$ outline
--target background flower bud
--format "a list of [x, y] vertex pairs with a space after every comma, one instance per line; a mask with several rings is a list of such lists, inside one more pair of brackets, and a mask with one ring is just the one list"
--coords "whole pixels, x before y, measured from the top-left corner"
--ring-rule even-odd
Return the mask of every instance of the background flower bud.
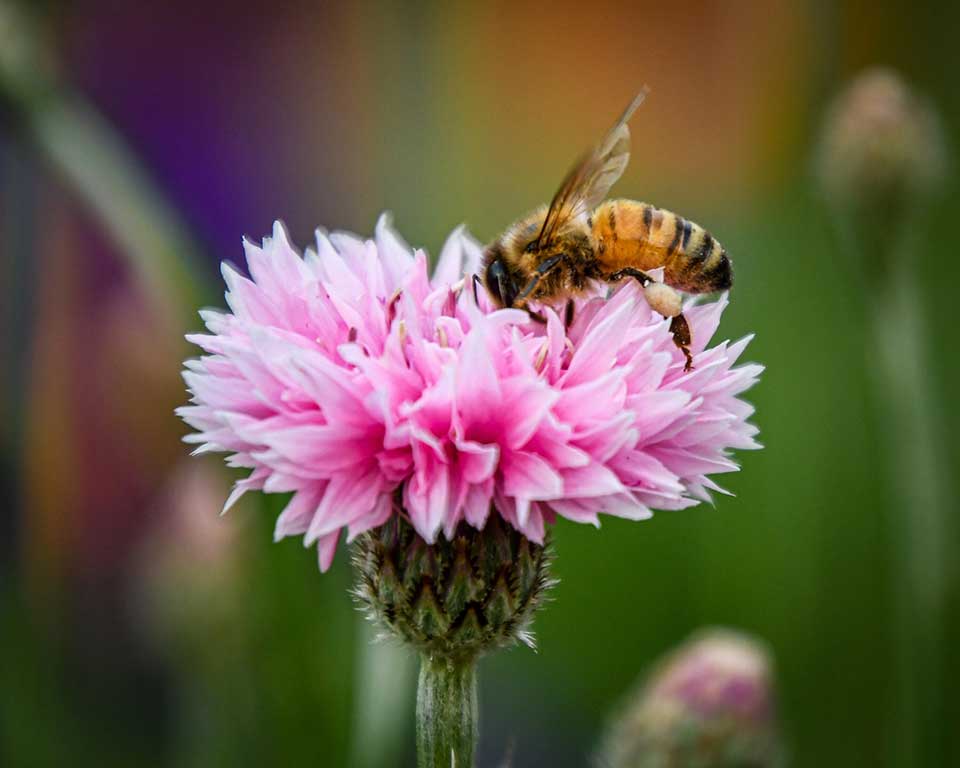
[[838, 96], [827, 114], [818, 159], [818, 172], [823, 189], [835, 204], [879, 214], [897, 212], [914, 197], [928, 193], [937, 187], [944, 175], [946, 153], [940, 124], [936, 113], [926, 101], [912, 90], [896, 72], [882, 67], [865, 71], [853, 80]]
[[646, 768], [655, 766], [762, 767], [779, 765], [781, 761], [769, 654], [757, 641], [728, 630], [709, 630], [698, 634], [658, 663], [649, 676], [638, 688], [609, 730], [600, 763], [603, 768]]

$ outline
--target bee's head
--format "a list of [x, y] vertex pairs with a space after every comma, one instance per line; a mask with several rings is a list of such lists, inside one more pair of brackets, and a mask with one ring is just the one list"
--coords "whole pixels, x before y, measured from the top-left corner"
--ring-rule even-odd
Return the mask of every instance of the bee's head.
[[488, 248], [484, 256], [483, 282], [489, 294], [493, 299], [495, 303], [502, 307], [512, 307], [519, 289], [507, 268], [503, 249], [500, 243], [496, 243]]

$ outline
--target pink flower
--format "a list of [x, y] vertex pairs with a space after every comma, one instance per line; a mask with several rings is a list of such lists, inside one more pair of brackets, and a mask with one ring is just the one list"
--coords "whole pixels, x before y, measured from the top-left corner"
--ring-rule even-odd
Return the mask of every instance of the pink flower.
[[329, 568], [342, 529], [352, 538], [385, 522], [393, 514], [405, 514], [425, 541], [451, 535], [461, 521], [480, 529], [493, 512], [531, 539], [542, 543], [546, 526], [559, 515], [598, 526], [600, 512], [637, 520], [650, 517], [652, 509], [681, 509], [710, 499], [709, 491], [723, 491], [708, 476], [737, 469], [728, 450], [757, 448], [750, 405], [737, 397], [757, 380], [760, 365], [733, 367], [750, 339], [705, 348], [719, 322], [727, 298], [686, 309], [694, 337], [695, 369], [687, 374], [664, 319], [649, 309], [638, 286], [628, 281], [608, 298], [606, 285], [578, 302], [570, 329], [547, 307], [545, 327], [517, 309], [495, 310], [480, 286], [477, 301], [468, 275], [478, 271], [481, 247], [459, 228], [446, 241], [431, 280], [424, 252], [410, 250], [382, 217], [372, 241], [345, 234], [317, 234], [317, 248], [299, 256], [279, 223], [261, 247], [244, 242], [250, 280], [224, 264], [229, 312], [201, 311], [210, 333], [187, 336], [207, 354], [187, 362], [184, 376], [194, 403], [177, 411], [197, 431], [185, 440], [200, 444], [195, 452], [227, 451], [229, 465], [253, 470], [228, 497], [225, 511], [247, 490], [294, 493], [276, 523], [275, 539], [303, 534], [305, 546], [317, 543], [321, 570]]

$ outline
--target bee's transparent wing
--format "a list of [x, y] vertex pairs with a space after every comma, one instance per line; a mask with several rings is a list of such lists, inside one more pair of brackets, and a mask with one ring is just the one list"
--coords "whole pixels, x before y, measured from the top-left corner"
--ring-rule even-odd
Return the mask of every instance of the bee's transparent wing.
[[611, 187], [621, 176], [629, 161], [630, 151], [630, 133], [627, 123], [634, 112], [644, 100], [649, 90], [645, 85], [599, 144], [570, 171], [552, 201], [542, 228], [536, 242], [541, 246], [547, 243], [562, 229], [564, 224], [598, 206], [606, 197]]

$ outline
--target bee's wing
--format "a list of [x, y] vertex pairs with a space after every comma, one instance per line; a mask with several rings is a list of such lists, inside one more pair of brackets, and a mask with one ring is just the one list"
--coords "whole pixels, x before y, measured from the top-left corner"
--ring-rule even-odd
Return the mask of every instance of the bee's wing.
[[537, 241], [539, 245], [547, 244], [566, 222], [598, 206], [605, 198], [609, 190], [622, 174], [629, 161], [630, 149], [630, 134], [627, 122], [646, 97], [648, 89], [645, 85], [600, 143], [570, 171], [552, 201]]

